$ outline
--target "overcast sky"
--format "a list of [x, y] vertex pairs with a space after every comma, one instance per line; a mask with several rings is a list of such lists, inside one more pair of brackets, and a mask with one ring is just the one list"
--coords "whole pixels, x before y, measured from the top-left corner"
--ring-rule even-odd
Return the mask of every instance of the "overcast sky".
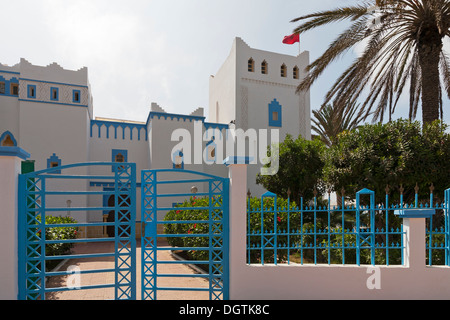
[[[75, 70], [87, 66], [94, 99], [94, 116], [141, 121], [146, 121], [151, 103], [156, 102], [168, 112], [187, 114], [203, 106], [208, 116], [209, 76], [215, 74], [228, 55], [235, 37], [240, 37], [254, 48], [297, 56], [299, 49], [298, 44], [290, 46], [282, 43], [283, 36], [291, 34], [296, 25], [290, 22], [293, 18], [317, 11], [353, 3], [355, 0], [127, 0], [15, 0], [2, 3], [2, 18], [0, 22], [2, 32], [2, 49], [0, 53], [0, 64], [14, 65], [24, 58], [33, 64], [43, 66], [56, 62], [64, 68]], [[339, 24], [309, 32], [301, 38], [301, 50], [310, 51], [311, 61], [320, 56], [345, 25]], [[313, 110], [321, 106], [324, 94], [340, 73], [355, 57], [350, 53], [346, 58], [333, 65], [311, 89], [311, 104]], [[396, 116], [407, 117], [407, 107], [401, 108]], [[447, 101], [446, 121], [450, 122], [450, 109]]]

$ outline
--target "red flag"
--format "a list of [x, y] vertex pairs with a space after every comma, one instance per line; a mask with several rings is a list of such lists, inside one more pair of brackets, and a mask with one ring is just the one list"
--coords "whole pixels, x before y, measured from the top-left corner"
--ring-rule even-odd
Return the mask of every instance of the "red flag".
[[283, 42], [285, 44], [291, 44], [289, 45], [296, 43], [296, 42], [300, 42], [299, 35], [300, 34], [291, 34], [293, 35], [286, 36], [284, 37]]

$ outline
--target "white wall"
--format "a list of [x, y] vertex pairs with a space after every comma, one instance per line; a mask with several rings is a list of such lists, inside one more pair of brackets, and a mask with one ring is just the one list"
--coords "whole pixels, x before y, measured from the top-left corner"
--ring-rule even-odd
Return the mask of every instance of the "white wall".
[[[405, 266], [380, 266], [372, 270], [372, 266], [340, 265], [269, 265], [248, 265], [246, 261], [246, 198], [245, 194], [246, 184], [244, 177], [248, 168], [244, 165], [231, 165], [230, 171], [230, 300], [265, 300], [350, 299], [450, 299], [450, 267], [445, 266], [427, 267], [425, 256], [425, 219], [405, 219], [403, 228], [405, 232], [404, 241], [405, 248], [404, 252]], [[372, 287], [376, 283], [380, 287]]]
[[[214, 122], [219, 119], [223, 123], [228, 123], [232, 120], [236, 120], [236, 129], [241, 129], [245, 131], [249, 129], [279, 129], [279, 142], [285, 139], [286, 134], [291, 134], [295, 139], [299, 134], [307, 139], [311, 139], [310, 108], [310, 99], [309, 92], [297, 94], [296, 89], [301, 80], [306, 76], [305, 68], [309, 63], [309, 52], [305, 51], [297, 56], [290, 56], [256, 49], [252, 48], [240, 38], [236, 38], [234, 42], [229, 56], [215, 75], [210, 77], [210, 94], [209, 109], [210, 121]], [[258, 196], [265, 192], [264, 188], [256, 184], [256, 176], [260, 171], [262, 164], [258, 153], [259, 143], [255, 146], [247, 146], [247, 155], [250, 155], [250, 147], [257, 152], [255, 159], [258, 163], [248, 166], [248, 184], [253, 194]], [[269, 126], [269, 105], [275, 98], [282, 107], [282, 128]], [[261, 63], [265, 60], [268, 64], [268, 74], [261, 74]], [[254, 61], [254, 72], [248, 72], [248, 62], [251, 57]], [[281, 77], [281, 67], [284, 63], [287, 68], [287, 77]], [[296, 65], [299, 70], [299, 79], [293, 79], [293, 69]], [[271, 144], [270, 130], [266, 144]], [[216, 114], [218, 104], [220, 113], [218, 118]]]

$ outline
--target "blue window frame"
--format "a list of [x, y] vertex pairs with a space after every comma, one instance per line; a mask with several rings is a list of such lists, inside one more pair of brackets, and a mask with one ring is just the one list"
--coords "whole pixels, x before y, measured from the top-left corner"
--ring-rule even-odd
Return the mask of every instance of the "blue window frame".
[[17, 142], [13, 134], [9, 131], [5, 131], [0, 137], [0, 146], [10, 146], [11, 143], [13, 147], [14, 146], [17, 147]]
[[[113, 149], [112, 152], [112, 162], [128, 162], [128, 152], [127, 150], [119, 149]], [[112, 171], [114, 172], [114, 167], [113, 165]]]
[[52, 87], [50, 89], [50, 100], [55, 101], [59, 101], [59, 89], [60, 88]]
[[[47, 168], [61, 167], [61, 160], [54, 152], [53, 155], [49, 158], [47, 160]], [[61, 170], [56, 170], [53, 172], [51, 173], [57, 174], [61, 174]]]
[[81, 99], [81, 91], [79, 90], [73, 90], [73, 102], [76, 103], [80, 103]]
[[274, 99], [269, 105], [268, 112], [269, 112], [268, 116], [269, 122], [269, 126], [276, 127], [282, 127], [282, 107], [276, 99]]
[[28, 85], [27, 88], [27, 97], [31, 99], [35, 99], [36, 97], [36, 85]]

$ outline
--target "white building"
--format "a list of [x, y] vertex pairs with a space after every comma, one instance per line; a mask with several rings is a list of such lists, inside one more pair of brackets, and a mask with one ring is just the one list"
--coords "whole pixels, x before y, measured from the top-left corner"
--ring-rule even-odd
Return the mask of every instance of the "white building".
[[[303, 71], [309, 62], [309, 53], [304, 52], [297, 56], [284, 55], [250, 48], [242, 39], [236, 38], [228, 57], [218, 72], [210, 78], [209, 121], [205, 120], [203, 108], [199, 108], [187, 115], [166, 113], [157, 103], [152, 103], [148, 115], [143, 115], [143, 122], [97, 118], [93, 119], [93, 101], [86, 67], [75, 71], [63, 69], [55, 63], [44, 67], [33, 65], [24, 59], [12, 67], [0, 65], [0, 146], [18, 146], [27, 151], [35, 162], [35, 170], [75, 163], [94, 162], [136, 162], [138, 173], [144, 169], [179, 168], [226, 176], [227, 171], [221, 160], [226, 156], [225, 144], [222, 151], [222, 159], [218, 158], [220, 145], [216, 144], [218, 137], [228, 138], [227, 130], [231, 122], [245, 131], [249, 129], [279, 129], [281, 142], [288, 132], [295, 137], [300, 134], [309, 139], [311, 135], [310, 120], [310, 102], [309, 93], [295, 94], [296, 87], [304, 75]], [[184, 129], [192, 135], [190, 159], [188, 150], [173, 149], [180, 143], [171, 139], [175, 129]], [[253, 195], [260, 195], [264, 190], [254, 182], [262, 165], [258, 162], [249, 166], [248, 184]], [[72, 205], [84, 205], [99, 202], [107, 203], [108, 199], [81, 196], [71, 200]], [[102, 212], [96, 213], [81, 213], [77, 218], [80, 222], [102, 221]], [[257, 144], [253, 140], [247, 147], [247, 152], [257, 154]], [[91, 182], [90, 188], [108, 188], [106, 184]], [[205, 151], [205, 159], [198, 164], [198, 150]], [[203, 137], [201, 148], [193, 142], [197, 136]], [[72, 181], [70, 186], [78, 189], [77, 181]]]

